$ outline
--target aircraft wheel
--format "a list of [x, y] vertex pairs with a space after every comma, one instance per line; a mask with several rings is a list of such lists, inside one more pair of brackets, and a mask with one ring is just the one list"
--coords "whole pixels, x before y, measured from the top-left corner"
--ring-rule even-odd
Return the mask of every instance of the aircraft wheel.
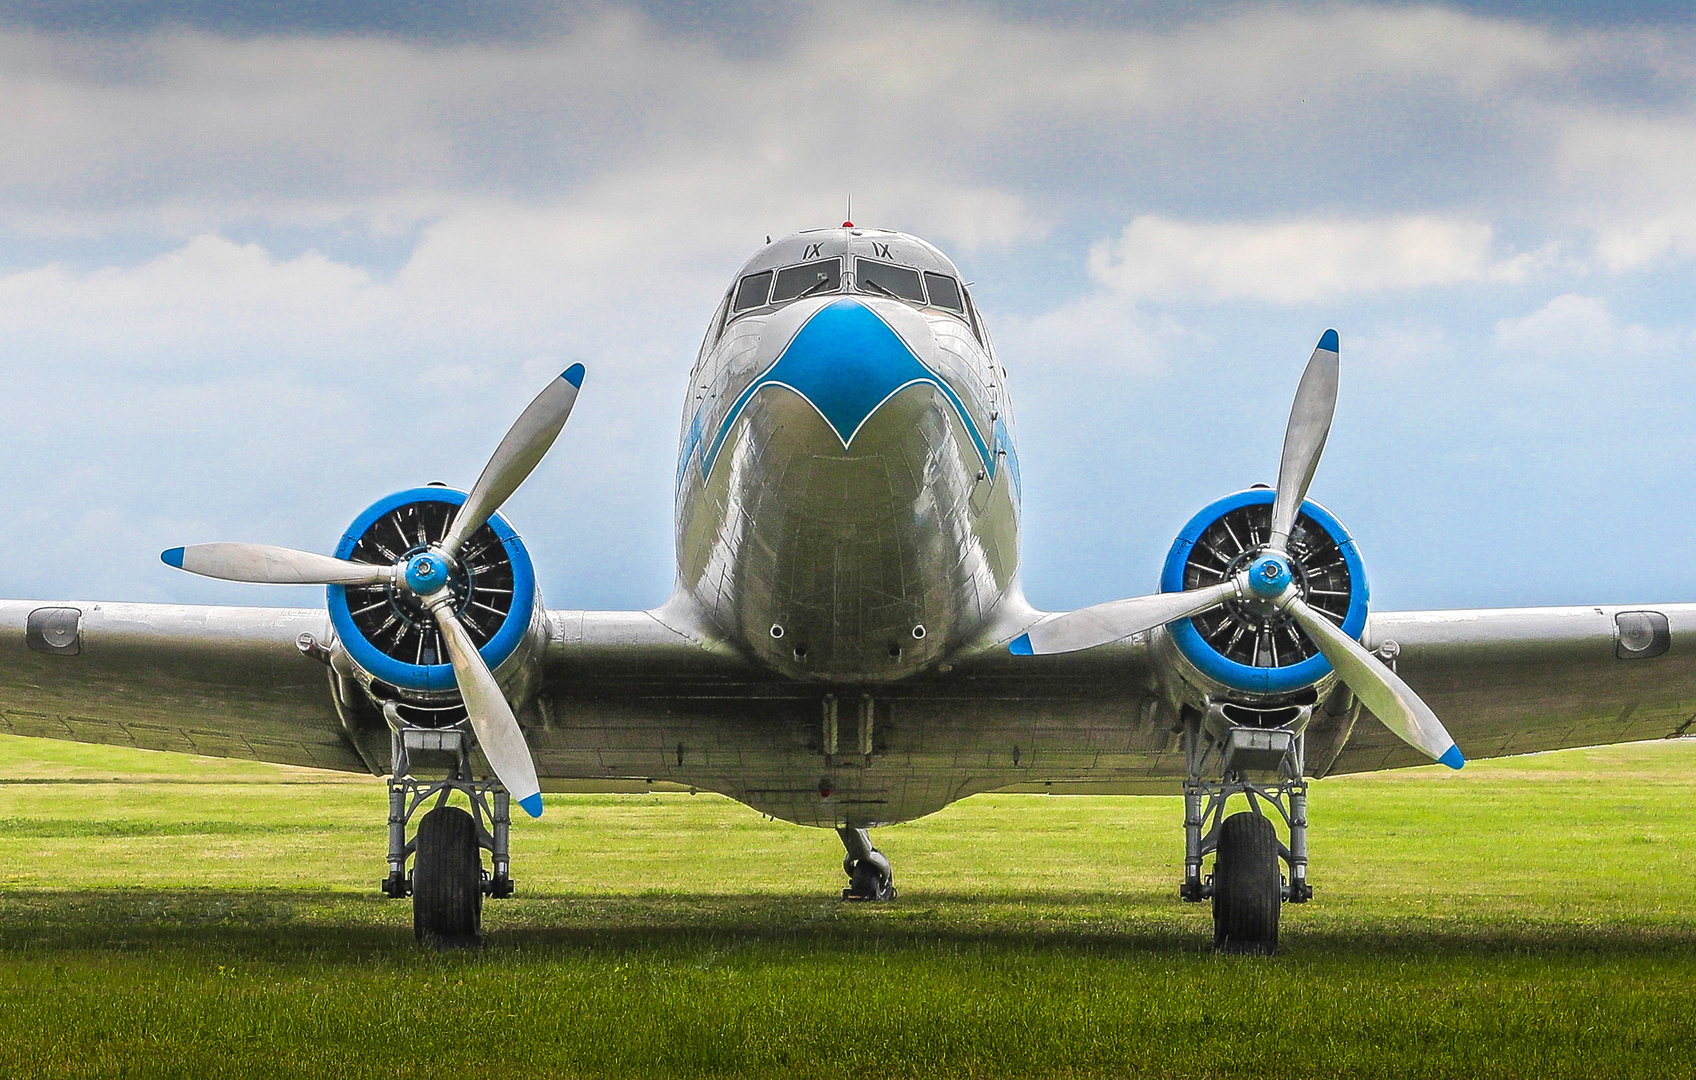
[[1276, 952], [1282, 888], [1277, 836], [1271, 820], [1250, 812], [1240, 812], [1224, 820], [1220, 830], [1213, 876], [1213, 910], [1215, 925], [1215, 948], [1224, 954], [1270, 955]]
[[897, 896], [892, 877], [886, 866], [880, 866], [871, 859], [856, 860], [850, 872], [850, 886], [843, 894], [844, 899], [862, 901], [880, 902], [892, 900]]
[[441, 947], [475, 945], [481, 942], [482, 866], [474, 819], [462, 808], [443, 806], [432, 810], [421, 819], [417, 832], [413, 876], [414, 931], [418, 941]]

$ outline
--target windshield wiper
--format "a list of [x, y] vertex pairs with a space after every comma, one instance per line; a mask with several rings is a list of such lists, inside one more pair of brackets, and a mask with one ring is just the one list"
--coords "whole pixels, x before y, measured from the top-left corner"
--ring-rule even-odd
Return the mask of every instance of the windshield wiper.
[[873, 280], [862, 279], [860, 282], [862, 288], [875, 290], [880, 293], [893, 299], [902, 299], [897, 294]]
[[820, 280], [797, 295], [796, 299], [805, 298], [821, 290], [827, 285], [831, 284], [831, 278], [822, 276]]

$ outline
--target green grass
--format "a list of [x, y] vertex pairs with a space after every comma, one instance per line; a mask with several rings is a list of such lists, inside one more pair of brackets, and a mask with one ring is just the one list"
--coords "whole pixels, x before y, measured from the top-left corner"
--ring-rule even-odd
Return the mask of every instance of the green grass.
[[776, 823], [712, 795], [553, 797], [544, 820], [514, 825], [518, 897], [487, 906], [488, 947], [443, 955], [413, 946], [408, 904], [381, 899], [386, 804], [380, 783], [283, 768], [0, 737], [0, 1076], [421, 1076], [730, 1075], [764, 1077], [1045, 1076], [1660, 1076], [1689, 1074], [1696, 1036], [1687, 1007], [1696, 978], [1696, 837], [1685, 827], [1696, 743], [1659, 743], [1316, 783], [1311, 797], [1314, 903], [1285, 910], [1282, 954], [1271, 960], [1212, 956], [1207, 908], [1178, 902], [1182, 812], [1177, 800], [985, 795], [877, 836], [894, 863], [902, 898], [887, 907], [838, 903], [840, 849], [833, 834]]

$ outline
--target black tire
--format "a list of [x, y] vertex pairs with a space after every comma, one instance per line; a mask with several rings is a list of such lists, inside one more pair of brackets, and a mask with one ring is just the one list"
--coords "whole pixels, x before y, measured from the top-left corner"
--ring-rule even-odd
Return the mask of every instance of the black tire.
[[457, 807], [442, 806], [424, 815], [417, 830], [413, 880], [414, 931], [418, 941], [439, 947], [471, 946], [481, 943], [482, 866], [474, 819], [468, 812]]
[[871, 859], [856, 861], [850, 873], [850, 888], [844, 892], [845, 899], [875, 902], [882, 902], [894, 900], [896, 893], [892, 880], [892, 874], [888, 874]]
[[1277, 947], [1282, 885], [1277, 835], [1270, 820], [1250, 812], [1240, 812], [1226, 819], [1221, 826], [1213, 875], [1213, 910], [1215, 925], [1215, 948], [1223, 954], [1273, 955]]

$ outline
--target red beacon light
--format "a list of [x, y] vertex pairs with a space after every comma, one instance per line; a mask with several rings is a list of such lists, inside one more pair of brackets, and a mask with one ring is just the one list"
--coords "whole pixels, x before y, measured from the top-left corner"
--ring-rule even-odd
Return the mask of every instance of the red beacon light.
[[854, 226], [853, 221], [844, 221], [841, 227], [846, 228], [853, 228]]

